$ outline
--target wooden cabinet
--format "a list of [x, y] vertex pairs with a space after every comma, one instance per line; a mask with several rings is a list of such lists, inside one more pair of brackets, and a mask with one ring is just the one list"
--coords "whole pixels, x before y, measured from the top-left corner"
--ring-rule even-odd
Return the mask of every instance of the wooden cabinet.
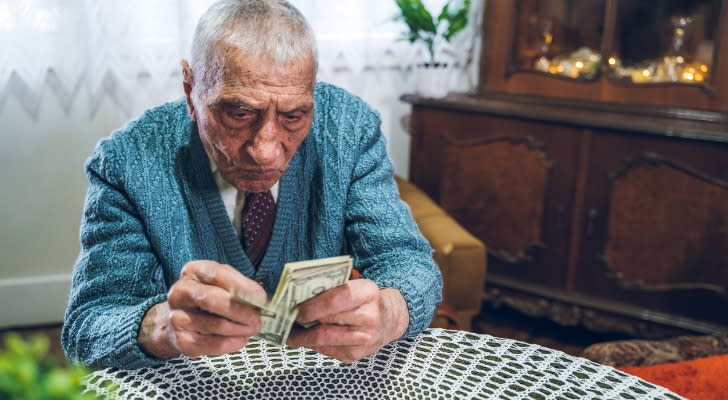
[[657, 337], [686, 332], [716, 332], [728, 330], [728, 81], [728, 5], [722, 0], [582, 0], [488, 0], [483, 25], [479, 81], [473, 93], [454, 93], [438, 100], [405, 95], [403, 100], [412, 104], [411, 129], [410, 178], [488, 245], [489, 257], [484, 301], [510, 306], [532, 315], [546, 316], [565, 325], [581, 324], [594, 330], [627, 332], [640, 337]]
[[686, 332], [728, 331], [728, 77], [728, 6], [721, 0], [660, 0], [652, 2], [629, 0], [488, 0], [484, 22], [479, 81], [474, 93], [451, 94], [439, 100], [403, 95], [412, 106], [411, 126], [410, 179], [429, 194], [466, 227], [487, 244], [489, 257], [484, 299], [497, 305], [505, 304], [532, 315], [546, 316], [565, 325], [581, 324], [595, 330], [627, 332], [640, 337], [657, 337]]
[[661, 117], [630, 115], [603, 110], [590, 110], [496, 95], [485, 97], [453, 93], [443, 100], [404, 96], [412, 105], [410, 179], [433, 197], [462, 224], [487, 244], [490, 255], [485, 300], [514, 307], [531, 315], [546, 316], [566, 325], [581, 324], [596, 330], [625, 332], [644, 337], [656, 337], [683, 332], [716, 332], [728, 329], [728, 190], [728, 124]]
[[660, 313], [672, 323], [704, 331], [719, 331], [728, 328], [728, 269], [728, 143], [648, 136], [605, 129], [598, 129], [585, 135], [587, 158], [585, 165], [581, 238], [573, 276], [573, 290], [602, 299], [617, 299], [621, 302], [642, 307], [645, 312]]

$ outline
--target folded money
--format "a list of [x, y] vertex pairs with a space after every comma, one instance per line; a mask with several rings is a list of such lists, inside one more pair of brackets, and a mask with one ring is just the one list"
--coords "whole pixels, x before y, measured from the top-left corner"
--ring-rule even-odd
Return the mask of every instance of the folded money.
[[[231, 294], [232, 299], [241, 303], [248, 304], [261, 310], [261, 331], [257, 336], [276, 344], [281, 345], [286, 343], [289, 334], [298, 313], [298, 305], [325, 291], [343, 284], [347, 281], [351, 273], [353, 262], [350, 256], [333, 257], [295, 262], [285, 263], [276, 291], [271, 299], [264, 304], [259, 304], [243, 295], [234, 291]], [[306, 326], [313, 326], [317, 322], [312, 322]]]
[[234, 301], [252, 306], [260, 311], [270, 315], [275, 316], [276, 310], [270, 307], [266, 304], [262, 304], [241, 293], [234, 288], [231, 292], [231, 296]]

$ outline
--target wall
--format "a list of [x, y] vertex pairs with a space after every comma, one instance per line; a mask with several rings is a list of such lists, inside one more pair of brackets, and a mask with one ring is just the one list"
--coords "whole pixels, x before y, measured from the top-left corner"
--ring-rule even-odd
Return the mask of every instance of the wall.
[[0, 115], [0, 230], [0, 327], [59, 321], [65, 307], [72, 265], [78, 252], [79, 224], [86, 185], [82, 164], [98, 139], [120, 123], [123, 118], [108, 99], [103, 101], [95, 118], [89, 118], [89, 104], [86, 96], [77, 96], [70, 113], [66, 114], [52, 94], [46, 93], [41, 102], [39, 120], [33, 120], [14, 97], [8, 97]]

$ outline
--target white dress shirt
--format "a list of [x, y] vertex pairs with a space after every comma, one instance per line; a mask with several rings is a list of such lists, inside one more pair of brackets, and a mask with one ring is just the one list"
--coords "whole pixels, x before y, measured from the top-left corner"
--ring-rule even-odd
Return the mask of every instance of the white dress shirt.
[[[212, 157], [206, 151], [210, 164], [211, 170], [226, 210], [229, 217], [238, 237], [240, 237], [241, 227], [241, 215], [245, 200], [245, 192], [240, 192], [232, 185], [224, 179]], [[274, 200], [277, 202], [279, 187], [279, 182], [276, 182], [271, 189]]]

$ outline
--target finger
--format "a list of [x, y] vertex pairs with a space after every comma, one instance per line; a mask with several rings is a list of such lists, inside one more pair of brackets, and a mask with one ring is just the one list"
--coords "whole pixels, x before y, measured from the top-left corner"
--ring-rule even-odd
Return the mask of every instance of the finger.
[[179, 309], [191, 311], [197, 310], [223, 317], [235, 322], [242, 324], [249, 325], [259, 320], [259, 311], [253, 306], [233, 301], [229, 292], [217, 286], [208, 285], [192, 279], [181, 279], [173, 285], [168, 294], [168, 302], [171, 309]]
[[248, 337], [234, 337], [214, 335], [206, 335], [191, 331], [182, 331], [176, 332], [175, 339], [175, 344], [180, 353], [184, 354], [190, 357], [195, 358], [204, 355], [215, 356], [230, 353], [239, 350], [247, 345], [248, 341]]
[[291, 331], [287, 343], [291, 347], [317, 348], [322, 347], [359, 346], [369, 346], [375, 343], [377, 337], [373, 331], [363, 330], [356, 327], [341, 325], [318, 325], [312, 328]]
[[305, 323], [328, 320], [339, 314], [357, 309], [364, 304], [378, 301], [379, 292], [377, 286], [373, 281], [365, 279], [358, 279], [356, 280], [350, 280], [338, 287], [330, 289], [308, 300], [300, 305], [297, 321]]
[[253, 280], [247, 277], [229, 265], [219, 263], [209, 260], [196, 260], [186, 264], [181, 273], [180, 279], [189, 279], [196, 280], [205, 284], [219, 287], [228, 292], [236, 291], [242, 294], [259, 304], [263, 304], [267, 301], [267, 296], [263, 287]]
[[212, 335], [236, 337], [250, 337], [256, 335], [260, 329], [260, 318], [252, 318], [244, 324], [237, 323], [230, 320], [203, 312], [199, 312], [178, 310], [172, 310], [169, 316], [169, 320], [172, 327], [175, 331], [190, 331], [205, 335]]
[[294, 347], [304, 347], [336, 359], [346, 363], [350, 363], [375, 353], [381, 348], [381, 344], [376, 340], [376, 335], [371, 335], [364, 332], [355, 330], [349, 327], [335, 326], [330, 326], [315, 333], [310, 329], [293, 332], [290, 333], [287, 345]]
[[373, 327], [380, 323], [381, 314], [380, 314], [377, 302], [373, 301], [365, 303], [358, 307], [352, 310], [326, 316], [317, 320], [321, 324], [340, 325], [358, 327], [361, 329], [365, 327]]

